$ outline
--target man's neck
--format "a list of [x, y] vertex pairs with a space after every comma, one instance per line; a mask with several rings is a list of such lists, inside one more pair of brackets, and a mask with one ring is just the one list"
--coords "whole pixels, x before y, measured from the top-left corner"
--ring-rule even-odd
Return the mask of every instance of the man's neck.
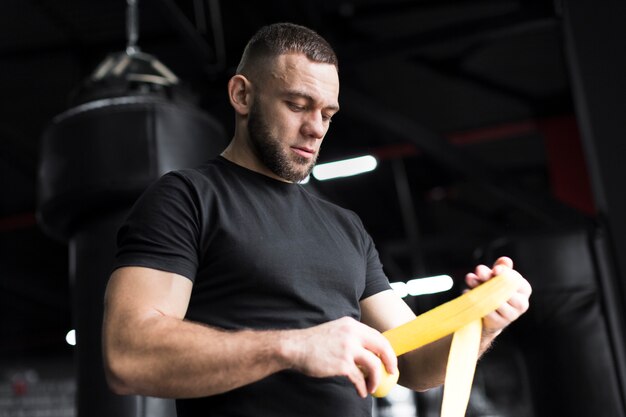
[[290, 182], [277, 175], [264, 165], [254, 153], [248, 145], [242, 143], [243, 139], [235, 137], [221, 154], [221, 156], [233, 163], [234, 163], [248, 169], [269, 177], [277, 180], [290, 183]]

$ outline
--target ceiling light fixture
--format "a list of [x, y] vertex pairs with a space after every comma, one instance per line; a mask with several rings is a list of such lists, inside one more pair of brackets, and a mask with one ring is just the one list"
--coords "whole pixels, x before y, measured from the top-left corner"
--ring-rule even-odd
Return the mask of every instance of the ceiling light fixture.
[[68, 345], [75, 346], [76, 344], [76, 331], [73, 329], [66, 334], [66, 335], [65, 339]]
[[314, 178], [320, 181], [344, 177], [351, 176], [372, 171], [376, 168], [378, 163], [375, 157], [370, 155], [364, 156], [316, 165], [312, 172]]
[[394, 282], [390, 284], [393, 290], [402, 298], [403, 298], [409, 295], [413, 296], [443, 292], [450, 290], [453, 286], [454, 283], [452, 278], [447, 275], [440, 275], [436, 276], [413, 279], [406, 282]]

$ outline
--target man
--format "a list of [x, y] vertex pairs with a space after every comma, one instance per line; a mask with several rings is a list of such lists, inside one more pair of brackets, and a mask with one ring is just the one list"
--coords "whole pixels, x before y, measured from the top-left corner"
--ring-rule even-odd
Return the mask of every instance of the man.
[[[368, 416], [371, 411], [371, 396], [381, 379], [381, 361], [389, 373], [400, 372], [400, 383], [418, 391], [442, 384], [450, 338], [441, 340], [397, 359], [381, 332], [415, 318], [410, 308], [391, 291], [373, 244], [356, 215], [309, 194], [298, 183], [310, 173], [333, 115], [339, 110], [337, 60], [329, 44], [310, 29], [290, 24], [276, 24], [261, 29], [249, 42], [235, 76], [228, 83], [228, 94], [236, 115], [234, 137], [220, 157], [199, 168], [167, 174], [143, 195], [119, 232], [116, 268], [107, 287], [103, 350], [108, 381], [114, 392], [176, 398], [179, 416]], [[471, 288], [506, 270], [520, 278], [520, 290], [496, 312], [485, 318], [481, 350], [485, 350], [498, 333], [527, 309], [531, 286], [512, 269], [509, 258], [500, 258], [492, 268], [480, 266], [465, 279]]]

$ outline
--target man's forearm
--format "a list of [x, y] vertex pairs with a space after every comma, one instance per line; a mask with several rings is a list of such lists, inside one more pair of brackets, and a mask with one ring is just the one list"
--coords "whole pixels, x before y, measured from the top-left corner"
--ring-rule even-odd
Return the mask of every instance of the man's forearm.
[[444, 381], [448, 354], [451, 341], [451, 336], [445, 337], [399, 357], [399, 364], [400, 374], [399, 383], [404, 386], [413, 390], [422, 391], [441, 385]]
[[185, 398], [211, 395], [227, 391], [259, 380], [273, 373], [289, 367], [289, 361], [284, 353], [284, 339], [288, 333], [277, 331], [243, 331], [231, 332], [212, 328], [199, 324], [161, 316], [156, 316], [145, 320], [134, 328], [129, 325], [114, 332], [106, 327], [113, 325], [105, 323], [105, 334], [104, 355], [108, 381], [112, 389], [120, 394], [137, 394], [170, 398]]
[[[424, 391], [440, 385], [444, 383], [447, 361], [451, 343], [452, 335], [450, 335], [414, 351], [407, 353], [399, 358], [400, 376], [399, 383], [408, 388], [418, 391]], [[483, 331], [480, 342], [479, 353], [479, 358], [488, 350], [500, 331], [496, 332]]]

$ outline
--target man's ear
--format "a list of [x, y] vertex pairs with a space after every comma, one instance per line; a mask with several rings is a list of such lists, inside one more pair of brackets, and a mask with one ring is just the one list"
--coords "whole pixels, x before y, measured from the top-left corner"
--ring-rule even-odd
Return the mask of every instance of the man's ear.
[[252, 85], [246, 77], [240, 74], [236, 74], [230, 79], [228, 85], [228, 93], [231, 104], [236, 112], [241, 115], [244, 116], [248, 114], [252, 103]]

